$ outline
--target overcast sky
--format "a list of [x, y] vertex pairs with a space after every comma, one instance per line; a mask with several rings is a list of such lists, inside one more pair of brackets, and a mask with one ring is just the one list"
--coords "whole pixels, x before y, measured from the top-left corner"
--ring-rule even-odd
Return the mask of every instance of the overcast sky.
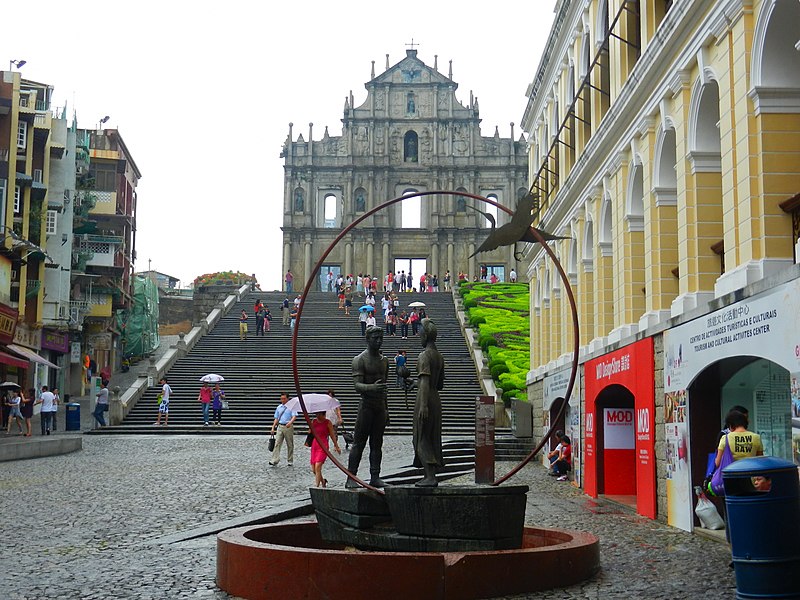
[[413, 37], [420, 59], [432, 67], [437, 54], [440, 71], [446, 74], [451, 59], [458, 98], [467, 105], [471, 89], [480, 100], [483, 135], [492, 135], [497, 124], [503, 137], [510, 136], [510, 122], [515, 122], [515, 138], [526, 105], [525, 90], [534, 77], [552, 23], [555, 0], [498, 0], [488, 3], [418, 1], [386, 2], [322, 2], [160, 1], [113, 2], [77, 0], [70, 2], [43, 0], [20, 12], [0, 38], [1, 60], [24, 59], [23, 77], [55, 86], [54, 105], [75, 108], [80, 128], [94, 128], [105, 114], [111, 116], [105, 127], [118, 128], [142, 174], [138, 194], [136, 270], [154, 269], [178, 277], [184, 286], [207, 271], [236, 270], [256, 274], [264, 290], [280, 286], [283, 162], [278, 156], [293, 121], [294, 135], [308, 137], [308, 122], [314, 122], [314, 139], [320, 139], [327, 124], [330, 135], [340, 135], [345, 97], [353, 90], [357, 106], [365, 100], [372, 59], [378, 75], [385, 70], [386, 53], [392, 66], [401, 60]]

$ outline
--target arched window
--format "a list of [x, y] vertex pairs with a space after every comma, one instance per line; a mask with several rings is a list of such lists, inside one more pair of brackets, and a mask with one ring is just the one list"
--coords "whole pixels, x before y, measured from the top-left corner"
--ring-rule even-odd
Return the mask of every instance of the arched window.
[[[421, 200], [420, 196], [401, 201], [401, 228], [421, 228]], [[404, 196], [418, 192], [416, 189], [410, 188], [403, 191]]]
[[296, 188], [294, 195], [294, 212], [304, 212], [304, 190], [301, 188]]
[[404, 162], [418, 162], [418, 137], [415, 131], [408, 131], [404, 137]]
[[[466, 212], [466, 197], [462, 196], [455, 196], [456, 200], [455, 204], [457, 213], [462, 213]], [[462, 192], [466, 193], [467, 191], [464, 187], [459, 187], [456, 191]]]
[[324, 198], [324, 228], [332, 228], [336, 227], [337, 207], [337, 197], [333, 194], [327, 194]]
[[627, 219], [629, 231], [642, 231], [644, 222], [644, 199], [643, 176], [644, 170], [642, 164], [631, 163], [629, 180], [628, 185], [626, 221]]
[[354, 211], [357, 213], [362, 213], [366, 211], [366, 193], [363, 188], [359, 188], [355, 191], [354, 198]]

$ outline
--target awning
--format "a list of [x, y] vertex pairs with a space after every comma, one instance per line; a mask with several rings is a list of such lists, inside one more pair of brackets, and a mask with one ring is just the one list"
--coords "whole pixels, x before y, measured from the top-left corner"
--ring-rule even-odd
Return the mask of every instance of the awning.
[[27, 360], [23, 360], [9, 354], [0, 351], [0, 363], [24, 369], [28, 368], [29, 364]]
[[[29, 360], [41, 364], [49, 366], [49, 367], [58, 369], [61, 368], [36, 353], [35, 352], [24, 347], [18, 346], [14, 344], [9, 344], [7, 349]], [[29, 365], [23, 365], [26, 367]]]

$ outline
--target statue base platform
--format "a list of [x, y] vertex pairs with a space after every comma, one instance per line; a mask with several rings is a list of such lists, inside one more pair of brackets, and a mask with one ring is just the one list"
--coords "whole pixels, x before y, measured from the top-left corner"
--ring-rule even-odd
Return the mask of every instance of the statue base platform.
[[249, 526], [220, 532], [217, 539], [216, 583], [221, 589], [232, 595], [250, 600], [294, 599], [317, 600], [323, 596], [328, 600], [372, 600], [377, 596], [423, 600], [462, 600], [511, 596], [573, 585], [592, 577], [600, 568], [598, 539], [589, 533], [529, 527], [522, 529], [522, 548], [510, 550], [470, 552], [392, 552], [363, 551], [346, 544], [323, 540], [317, 522], [300, 523]]
[[385, 496], [366, 490], [339, 490], [316, 488], [310, 490], [322, 537], [329, 542], [351, 545], [358, 549], [413, 552], [446, 552], [504, 550], [521, 548], [528, 486], [445, 486], [428, 488], [411, 486], [390, 486], [385, 489]]

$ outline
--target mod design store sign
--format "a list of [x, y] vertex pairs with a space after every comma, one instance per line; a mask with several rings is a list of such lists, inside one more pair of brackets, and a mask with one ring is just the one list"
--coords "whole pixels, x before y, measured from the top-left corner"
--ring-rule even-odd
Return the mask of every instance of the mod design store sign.
[[[669, 524], [690, 531], [693, 526], [691, 478], [689, 459], [689, 432], [687, 418], [687, 402], [691, 402], [687, 390], [698, 375], [711, 365], [721, 360], [739, 356], [750, 356], [766, 359], [786, 369], [794, 383], [800, 378], [800, 279], [773, 288], [767, 292], [741, 301], [664, 332], [665, 439], [667, 454], [667, 499]], [[796, 404], [798, 414], [791, 414], [800, 418], [800, 386], [792, 385], [792, 411]]]

